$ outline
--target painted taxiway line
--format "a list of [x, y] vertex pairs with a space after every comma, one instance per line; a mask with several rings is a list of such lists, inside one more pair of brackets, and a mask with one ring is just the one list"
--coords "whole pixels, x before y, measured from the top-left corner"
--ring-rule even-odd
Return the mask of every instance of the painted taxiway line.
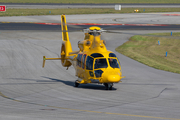
[[163, 16], [180, 16], [180, 14], [163, 14]]
[[19, 100], [12, 98], [9, 97], [4, 95], [4, 94], [0, 92], [0, 96], [4, 98], [18, 102], [30, 104], [35, 105], [48, 107], [52, 108], [61, 109], [74, 111], [78, 111], [92, 113], [106, 114], [115, 115], [124, 116], [131, 117], [146, 118], [156, 119], [169, 120], [180, 120], [180, 119], [174, 118], [157, 117], [153, 116], [136, 115], [130, 114], [115, 113], [105, 112], [96, 111], [86, 110], [76, 109], [68, 108], [53, 106], [40, 104], [36, 103], [30, 102]]

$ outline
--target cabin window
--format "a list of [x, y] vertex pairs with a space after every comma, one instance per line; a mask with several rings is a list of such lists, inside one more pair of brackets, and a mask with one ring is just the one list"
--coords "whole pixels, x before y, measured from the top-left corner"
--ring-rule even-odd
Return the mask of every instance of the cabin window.
[[95, 64], [94, 69], [103, 68], [107, 68], [108, 66], [107, 61], [104, 57], [103, 59], [97, 59], [95, 60]]
[[94, 53], [90, 55], [95, 58], [98, 57], [104, 57], [102, 54], [98, 53]]
[[111, 53], [110, 52], [109, 57], [115, 57], [117, 56], [113, 53]]
[[82, 54], [80, 54], [79, 61], [79, 67], [81, 67], [81, 62]]
[[82, 67], [84, 70], [85, 66], [85, 62], [86, 54], [84, 54], [82, 58]]
[[93, 63], [94, 59], [92, 57], [88, 56], [87, 55], [86, 62], [86, 69], [89, 70], [93, 70]]
[[119, 68], [119, 65], [117, 59], [112, 58], [108, 58], [109, 63], [112, 68]]
[[81, 67], [81, 62], [82, 54], [78, 54], [77, 61], [77, 66]]
[[77, 67], [79, 64], [79, 57], [80, 55], [78, 53], [77, 60]]

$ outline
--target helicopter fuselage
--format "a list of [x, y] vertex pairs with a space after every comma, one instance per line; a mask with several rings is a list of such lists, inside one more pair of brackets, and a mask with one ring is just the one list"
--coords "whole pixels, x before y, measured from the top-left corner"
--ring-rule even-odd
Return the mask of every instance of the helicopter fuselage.
[[120, 63], [118, 59], [114, 53], [106, 49], [105, 43], [104, 40], [101, 40], [100, 37], [101, 36], [99, 32], [98, 31], [99, 27], [90, 27], [92, 28], [88, 28], [92, 31], [88, 33], [85, 33], [85, 40], [78, 42], [78, 46], [80, 50], [79, 53], [70, 57], [70, 60], [74, 67], [76, 72], [75, 74], [79, 79], [80, 77], [79, 83], [83, 84], [90, 83], [116, 83], [120, 82], [121, 78], [121, 68]]

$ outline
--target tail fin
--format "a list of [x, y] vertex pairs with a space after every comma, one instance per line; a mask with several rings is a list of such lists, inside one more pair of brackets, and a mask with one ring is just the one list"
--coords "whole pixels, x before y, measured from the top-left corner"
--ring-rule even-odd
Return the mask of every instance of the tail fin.
[[61, 15], [61, 22], [62, 36], [62, 40], [65, 41], [69, 41], [68, 29], [67, 28], [66, 19], [65, 15]]
[[69, 55], [70, 53], [73, 54], [71, 44], [69, 40], [68, 31], [66, 22], [66, 18], [65, 15], [61, 15], [61, 20], [62, 36], [62, 41], [61, 54], [61, 58], [45, 58], [47, 57], [43, 56], [43, 65], [42, 67], [46, 66], [45, 65], [45, 61], [48, 60], [61, 60], [62, 66], [67, 67], [71, 66], [72, 64], [69, 60]]
[[61, 22], [62, 36], [62, 41], [61, 54], [61, 58], [62, 58], [61, 62], [64, 67], [68, 67], [71, 66], [71, 62], [67, 60], [65, 60], [69, 57], [69, 53], [73, 51], [72, 50], [71, 44], [69, 40], [69, 38], [67, 26], [66, 19], [65, 15], [61, 15]]

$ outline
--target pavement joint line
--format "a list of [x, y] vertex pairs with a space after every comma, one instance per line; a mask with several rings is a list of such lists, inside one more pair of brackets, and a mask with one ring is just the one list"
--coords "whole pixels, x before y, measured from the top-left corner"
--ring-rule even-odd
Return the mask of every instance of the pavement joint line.
[[105, 112], [95, 111], [87, 110], [75, 109], [60, 107], [46, 105], [35, 103], [28, 102], [14, 99], [15, 98], [11, 98], [7, 96], [6, 96], [2, 93], [0, 91], [0, 96], [5, 98], [8, 99], [18, 102], [30, 104], [42, 106], [54, 108], [61, 109], [63, 109], [75, 111], [79, 111], [83, 112], [94, 113], [107, 114], [116, 115], [123, 116], [132, 117], [147, 118], [157, 119], [170, 120], [180, 120], [180, 119], [175, 118], [171, 118], [157, 117], [151, 116], [137, 115], [129, 114], [115, 113]]

